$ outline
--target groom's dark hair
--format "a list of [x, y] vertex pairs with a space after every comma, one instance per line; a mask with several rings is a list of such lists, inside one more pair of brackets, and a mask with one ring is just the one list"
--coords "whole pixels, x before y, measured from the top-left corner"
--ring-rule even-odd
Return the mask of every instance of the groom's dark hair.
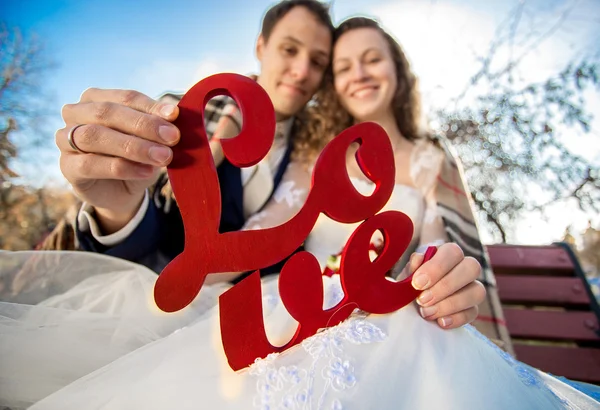
[[304, 7], [321, 23], [328, 28], [333, 37], [334, 27], [329, 14], [329, 5], [317, 0], [284, 0], [269, 9], [265, 15], [262, 24], [261, 34], [267, 43], [272, 31], [276, 24], [290, 11], [296, 7]]

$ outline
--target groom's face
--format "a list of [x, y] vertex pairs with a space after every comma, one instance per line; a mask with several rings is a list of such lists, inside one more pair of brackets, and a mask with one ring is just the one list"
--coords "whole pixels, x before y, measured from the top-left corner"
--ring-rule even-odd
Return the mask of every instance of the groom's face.
[[290, 10], [274, 27], [268, 39], [261, 35], [257, 42], [256, 52], [261, 65], [261, 71], [258, 81], [270, 96], [279, 120], [295, 115], [310, 100], [321, 84], [326, 69], [330, 60], [332, 36], [327, 27], [317, 20], [313, 14], [304, 7], [299, 6]]

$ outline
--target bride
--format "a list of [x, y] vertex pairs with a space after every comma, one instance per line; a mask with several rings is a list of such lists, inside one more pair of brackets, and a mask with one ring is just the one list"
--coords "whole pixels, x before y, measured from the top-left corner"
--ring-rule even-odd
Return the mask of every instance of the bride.
[[[341, 324], [321, 331], [291, 349], [256, 360], [250, 367], [234, 373], [228, 365], [221, 341], [217, 298], [229, 285], [204, 286], [192, 304], [175, 314], [161, 314], [152, 303], [152, 288], [157, 276], [143, 267], [107, 257], [80, 253], [2, 254], [2, 271], [7, 275], [24, 268], [39, 274], [40, 290], [56, 295], [33, 307], [2, 302], [0, 353], [0, 396], [12, 398], [11, 408], [25, 407], [35, 395], [33, 409], [196, 409], [200, 408], [395, 409], [600, 409], [598, 402], [554, 378], [518, 362], [470, 326], [447, 331], [423, 319], [412, 305], [386, 315], [367, 315], [357, 310]], [[334, 50], [332, 87], [321, 98], [338, 98], [350, 122], [375, 121], [389, 134], [397, 165], [396, 185], [385, 210], [397, 210], [409, 215], [415, 226], [414, 247], [441, 244], [450, 239], [436, 210], [435, 186], [445, 153], [426, 139], [413, 137], [398, 126], [398, 117], [407, 107], [394, 108], [393, 101], [397, 89], [409, 85], [398, 82], [398, 65], [390, 38], [374, 21], [359, 18], [346, 21], [338, 28]], [[306, 152], [299, 154], [270, 204], [248, 222], [247, 229], [264, 228], [277, 225], [294, 215], [302, 206], [310, 188], [311, 146], [316, 153], [337, 130], [313, 117], [315, 128], [323, 131], [318, 142], [306, 137]], [[304, 245], [332, 275], [323, 277], [325, 308], [336, 305], [343, 295], [335, 260], [354, 228], [321, 216]], [[274, 345], [282, 345], [292, 337], [296, 324], [282, 304], [277, 287], [277, 277], [263, 280], [263, 309], [267, 334]], [[356, 190], [369, 196], [376, 187], [360, 172], [352, 152], [348, 154], [348, 171]], [[432, 319], [445, 319], [444, 312], [426, 311], [432, 304], [424, 292], [418, 300], [421, 314]], [[46, 396], [67, 379], [77, 373], [87, 375]], [[60, 363], [80, 360], [78, 369], [60, 367]], [[440, 253], [457, 247], [453, 244], [440, 245]], [[348, 126], [339, 120], [334, 124]]]

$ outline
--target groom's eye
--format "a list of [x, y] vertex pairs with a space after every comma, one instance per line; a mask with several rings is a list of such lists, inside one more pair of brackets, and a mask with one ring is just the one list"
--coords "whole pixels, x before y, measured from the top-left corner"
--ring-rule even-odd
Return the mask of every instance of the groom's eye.
[[293, 56], [297, 53], [297, 49], [294, 47], [289, 47], [289, 46], [283, 48], [283, 52], [284, 54], [289, 56]]
[[321, 69], [325, 69], [325, 68], [327, 64], [319, 60], [315, 59], [314, 58], [311, 62], [316, 68]]

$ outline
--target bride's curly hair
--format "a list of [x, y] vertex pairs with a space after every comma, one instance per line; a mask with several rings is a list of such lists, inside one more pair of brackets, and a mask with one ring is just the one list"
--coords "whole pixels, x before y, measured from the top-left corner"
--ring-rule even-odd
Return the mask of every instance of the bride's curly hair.
[[[354, 124], [354, 119], [341, 104], [334, 88], [332, 68], [330, 64], [325, 74], [322, 87], [297, 119], [299, 125], [295, 143], [295, 158], [305, 161], [310, 161], [318, 155], [325, 145], [342, 131]], [[421, 114], [421, 105], [420, 94], [418, 90], [418, 80], [411, 70], [410, 65], [399, 43], [380, 26], [378, 22], [372, 19], [363, 17], [355, 17], [345, 21], [334, 31], [334, 44], [344, 33], [361, 28], [372, 28], [378, 31], [387, 41], [396, 70], [397, 80], [397, 89], [392, 102], [394, 116], [400, 132], [403, 137], [411, 141], [421, 138], [420, 126]]]

